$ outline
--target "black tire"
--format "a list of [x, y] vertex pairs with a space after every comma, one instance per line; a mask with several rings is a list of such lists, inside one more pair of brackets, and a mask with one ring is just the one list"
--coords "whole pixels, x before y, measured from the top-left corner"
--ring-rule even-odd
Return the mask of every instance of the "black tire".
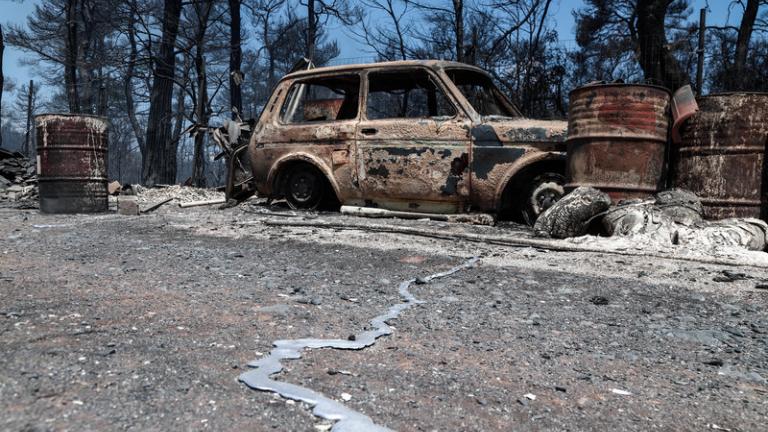
[[286, 175], [284, 187], [285, 198], [287, 202], [292, 209], [303, 210], [314, 210], [319, 208], [326, 198], [328, 194], [328, 185], [323, 175], [315, 168], [311, 166], [302, 164], [291, 168]]
[[522, 194], [518, 197], [521, 214], [522, 219], [529, 225], [533, 226], [539, 216], [561, 198], [565, 195], [564, 184], [565, 186], [565, 178], [562, 174], [551, 172], [546, 172], [533, 177], [522, 190]]

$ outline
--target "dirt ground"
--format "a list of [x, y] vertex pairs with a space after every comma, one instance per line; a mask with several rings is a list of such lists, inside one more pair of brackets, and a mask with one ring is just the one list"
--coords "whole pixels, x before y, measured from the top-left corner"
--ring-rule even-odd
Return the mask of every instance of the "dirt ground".
[[254, 207], [179, 209], [171, 204], [145, 216], [52, 216], [32, 210], [0, 209], [0, 429], [16, 431], [59, 430], [191, 430], [328, 431], [332, 422], [313, 416], [309, 406], [248, 388], [237, 380], [249, 362], [268, 354], [274, 340], [307, 337], [344, 339], [369, 327], [368, 321], [402, 300], [397, 292], [399, 282], [443, 271], [479, 255], [479, 265], [443, 279], [411, 287], [422, 302], [389, 323], [397, 330], [363, 351], [306, 350], [302, 359], [285, 362], [286, 369], [275, 378], [316, 390], [371, 418], [376, 424], [400, 431], [621, 430], [765, 430], [768, 403], [768, 269], [751, 266], [723, 266], [668, 259], [490, 245], [395, 234], [266, 225], [265, 221], [323, 221], [402, 225], [424, 229], [525, 237], [531, 234], [520, 226], [478, 227], [423, 221], [369, 221], [335, 214], [278, 216]]

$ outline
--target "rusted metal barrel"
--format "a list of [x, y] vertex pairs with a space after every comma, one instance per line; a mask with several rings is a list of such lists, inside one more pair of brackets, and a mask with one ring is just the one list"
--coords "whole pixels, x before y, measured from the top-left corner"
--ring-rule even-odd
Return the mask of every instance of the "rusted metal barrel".
[[567, 148], [568, 152], [567, 174], [568, 178], [567, 190], [582, 186], [591, 186], [607, 193], [615, 200], [644, 197], [659, 191], [663, 187], [665, 158], [669, 129], [669, 110], [671, 95], [665, 88], [645, 85], [615, 84], [601, 84], [577, 88], [570, 93]]
[[35, 117], [37, 138], [40, 209], [46, 213], [91, 213], [108, 211], [107, 176], [108, 124], [105, 118], [86, 115], [54, 114], [43, 114]]
[[699, 112], [684, 124], [681, 131], [681, 143], [673, 147], [672, 164], [673, 185], [695, 192], [703, 201], [705, 218], [720, 219], [732, 217], [765, 217], [766, 201], [763, 190], [766, 185], [765, 178], [764, 159], [768, 137], [768, 93], [723, 93], [698, 98]]

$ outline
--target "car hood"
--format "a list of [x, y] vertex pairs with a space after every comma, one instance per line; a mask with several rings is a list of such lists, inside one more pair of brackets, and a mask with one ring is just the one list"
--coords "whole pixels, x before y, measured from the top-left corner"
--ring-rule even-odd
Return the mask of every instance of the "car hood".
[[521, 144], [530, 143], [561, 143], [565, 141], [567, 134], [567, 122], [563, 121], [537, 120], [521, 118], [516, 119], [506, 118], [486, 118], [483, 123], [473, 128], [473, 135], [476, 141], [481, 141], [489, 144], [494, 141], [500, 144], [513, 143]]

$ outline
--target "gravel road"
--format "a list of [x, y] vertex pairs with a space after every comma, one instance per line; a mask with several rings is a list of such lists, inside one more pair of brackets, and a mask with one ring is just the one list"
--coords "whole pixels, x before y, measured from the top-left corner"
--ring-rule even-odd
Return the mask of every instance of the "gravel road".
[[[274, 216], [244, 207], [226, 210], [165, 207], [147, 216], [51, 216], [23, 210], [0, 209], [0, 390], [0, 430], [244, 430], [328, 431], [333, 423], [313, 416], [309, 406], [250, 389], [236, 380], [250, 361], [269, 354], [274, 340], [309, 337], [343, 339], [369, 328], [368, 321], [402, 300], [397, 292], [400, 281], [444, 271], [478, 255], [480, 263], [447, 278], [412, 286], [412, 293], [422, 301], [390, 323], [397, 330], [361, 351], [306, 350], [302, 359], [290, 361], [276, 379], [311, 388], [371, 418], [376, 424], [400, 431], [619, 430], [764, 430], [768, 409], [768, 268], [702, 264], [668, 259], [497, 246], [393, 234], [264, 225], [264, 220], [366, 221], [337, 215]], [[527, 236], [528, 231], [516, 225], [486, 228], [420, 221], [375, 221], [427, 229]]]

